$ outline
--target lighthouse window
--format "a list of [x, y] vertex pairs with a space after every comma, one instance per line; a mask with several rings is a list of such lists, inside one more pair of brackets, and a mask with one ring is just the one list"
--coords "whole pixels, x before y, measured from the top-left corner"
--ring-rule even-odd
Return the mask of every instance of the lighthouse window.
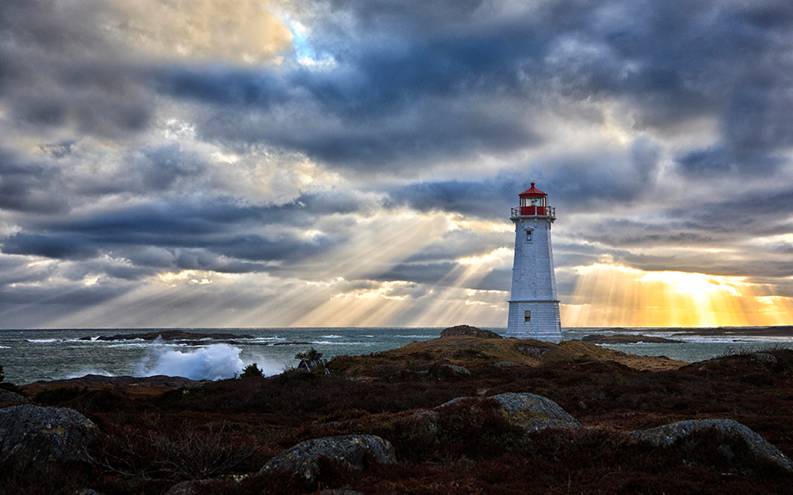
[[524, 322], [529, 322], [531, 319], [531, 312], [530, 310], [526, 310], [524, 313]]
[[532, 239], [533, 229], [526, 229], [526, 240], [528, 241], [532, 241]]

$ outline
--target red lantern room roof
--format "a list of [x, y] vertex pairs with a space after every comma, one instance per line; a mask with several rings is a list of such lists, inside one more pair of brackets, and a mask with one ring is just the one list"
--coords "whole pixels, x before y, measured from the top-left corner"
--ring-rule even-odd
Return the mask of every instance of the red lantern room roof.
[[540, 190], [536, 187], [533, 181], [530, 188], [523, 192], [519, 194], [519, 197], [546, 197], [547, 195], [546, 193]]

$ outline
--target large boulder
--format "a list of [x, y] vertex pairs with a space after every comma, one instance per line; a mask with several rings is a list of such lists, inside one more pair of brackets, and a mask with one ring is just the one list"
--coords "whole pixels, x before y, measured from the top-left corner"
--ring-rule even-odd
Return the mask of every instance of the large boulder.
[[501, 339], [502, 336], [494, 332], [467, 325], [459, 325], [444, 329], [440, 334], [441, 338], [450, 337], [466, 337], [489, 338]]
[[15, 469], [23, 470], [32, 467], [45, 467], [48, 463], [85, 462], [90, 461], [86, 447], [99, 431], [94, 423], [75, 410], [55, 407], [44, 407], [33, 405], [19, 405], [0, 410], [0, 464], [11, 463]]
[[500, 414], [512, 425], [520, 428], [527, 432], [534, 432], [548, 428], [572, 428], [579, 427], [580, 423], [555, 402], [545, 397], [530, 393], [504, 393], [488, 397], [463, 397], [451, 400], [434, 409], [440, 412], [452, 406], [467, 406], [472, 414], [476, 414], [476, 410], [494, 402]]
[[[650, 429], [634, 431], [630, 434], [635, 440], [659, 447], [669, 447], [678, 443], [696, 443], [697, 434], [712, 432], [724, 438], [742, 443], [756, 460], [769, 463], [789, 472], [793, 472], [793, 464], [787, 456], [757, 433], [745, 425], [737, 421], [729, 419], [705, 419], [703, 420], [687, 420], [676, 422]], [[732, 455], [727, 447], [722, 445], [721, 451], [728, 455]]]
[[313, 487], [321, 473], [320, 460], [325, 459], [335, 462], [351, 469], [364, 469], [369, 461], [379, 464], [392, 464], [396, 462], [396, 458], [393, 446], [386, 440], [374, 435], [358, 434], [316, 438], [301, 442], [275, 456], [262, 467], [259, 473], [286, 473], [300, 478], [305, 482], [306, 486]]

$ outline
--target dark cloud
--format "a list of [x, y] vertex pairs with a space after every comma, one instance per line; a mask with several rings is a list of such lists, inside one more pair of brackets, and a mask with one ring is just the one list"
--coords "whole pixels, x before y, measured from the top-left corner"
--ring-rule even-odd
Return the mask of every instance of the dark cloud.
[[584, 211], [596, 206], [605, 211], [613, 207], [623, 207], [627, 204], [639, 200], [655, 185], [658, 168], [658, 151], [654, 144], [642, 139], [633, 144], [631, 156], [625, 157], [614, 154], [604, 153], [581, 156], [570, 154], [565, 157], [526, 165], [524, 172], [501, 173], [495, 178], [476, 181], [451, 180], [447, 181], [421, 181], [393, 188], [389, 193], [394, 204], [405, 204], [420, 210], [441, 210], [492, 218], [504, 218], [509, 214], [510, 208], [517, 205], [517, 195], [534, 182], [549, 194], [550, 203], [566, 213]]
[[[606, 1], [563, 0], [543, 2], [334, 0], [301, 2], [288, 17], [306, 27], [294, 30], [295, 45], [279, 64], [242, 65], [240, 61], [154, 56], [129, 43], [119, 10], [94, 1], [10, 0], [0, 2], [0, 274], [0, 314], [30, 322], [14, 308], [42, 298], [46, 317], [108, 301], [161, 272], [188, 269], [315, 279], [314, 268], [329, 250], [349, 247], [358, 226], [347, 214], [366, 217], [381, 209], [453, 212], [468, 217], [504, 221], [519, 192], [533, 181], [548, 192], [558, 212], [556, 255], [562, 294], [574, 291], [574, 267], [607, 258], [646, 270], [680, 270], [744, 276], [790, 291], [790, 245], [786, 241], [750, 242], [754, 238], [792, 233], [793, 195], [788, 189], [793, 107], [793, 3], [778, 0], [756, 2]], [[411, 297], [425, 297], [427, 286], [446, 284], [459, 266], [455, 260], [512, 245], [512, 234], [459, 229], [439, 234], [436, 241], [365, 276], [372, 279], [348, 281], [351, 290], [372, 288], [385, 281], [409, 281]], [[482, 290], [507, 290], [510, 273], [502, 266], [469, 285]], [[239, 166], [219, 167], [214, 154], [240, 159]], [[318, 183], [324, 173], [336, 174], [337, 190]], [[243, 294], [233, 305], [257, 304], [255, 297]], [[701, 248], [720, 248], [723, 255], [702, 254]], [[84, 279], [100, 276], [96, 286], [82, 287]], [[681, 202], [687, 188], [702, 192]], [[277, 180], [293, 171], [298, 180]], [[384, 197], [379, 206], [363, 197]], [[304, 174], [304, 158], [315, 168]]]
[[[32, 255], [58, 259], [85, 260], [104, 254], [131, 260], [138, 265], [162, 268], [200, 269], [234, 273], [263, 271], [264, 267], [258, 262], [296, 260], [320, 253], [344, 240], [344, 236], [330, 233], [306, 238], [284, 228], [309, 224], [322, 216], [357, 211], [361, 206], [356, 200], [344, 194], [330, 195], [302, 195], [298, 200], [284, 205], [258, 206], [228, 199], [165, 201], [142, 204], [59, 219], [30, 220], [23, 230], [13, 233], [2, 241], [2, 251], [7, 254]], [[245, 230], [257, 231], [266, 226], [275, 227], [276, 233], [266, 235], [255, 233], [245, 234]], [[116, 267], [121, 279], [148, 273], [131, 271]]]
[[59, 170], [44, 163], [25, 161], [10, 152], [0, 149], [0, 209], [23, 212], [44, 213], [52, 213], [64, 210], [67, 206], [67, 198], [56, 194], [57, 183], [61, 175]]
[[136, 67], [126, 51], [111, 40], [102, 29], [101, 8], [94, 2], [57, 2], [49, 0], [10, 0], [0, 3], [0, 61], [0, 96], [8, 105], [15, 120], [25, 129], [46, 132], [67, 128], [79, 135], [90, 134], [121, 139], [146, 128], [153, 111], [153, 101], [142, 83], [135, 78]]
[[[291, 67], [261, 71], [174, 69], [155, 75], [160, 92], [218, 106], [201, 123], [201, 133], [213, 140], [265, 143], [297, 150], [337, 166], [395, 172], [424, 164], [429, 160], [481, 153], [499, 154], [539, 144], [548, 138], [537, 132], [530, 117], [564, 106], [564, 102], [619, 101], [638, 127], [673, 133], [675, 126], [693, 119], [714, 118], [720, 122], [720, 142], [707, 144], [727, 154], [702, 161], [703, 149], [692, 150], [680, 159], [683, 170], [747, 170], [761, 166], [775, 167], [774, 151], [789, 144], [791, 132], [785, 116], [791, 108], [787, 47], [790, 37], [784, 21], [772, 23], [765, 19], [790, 19], [788, 2], [765, 2], [761, 5], [667, 2], [610, 2], [551, 1], [512, 13], [496, 3], [469, 2], [458, 8], [445, 3], [418, 8], [363, 2], [333, 2], [329, 11], [355, 19], [352, 25], [334, 23], [334, 17], [318, 24], [311, 38], [315, 51], [336, 58], [335, 68], [317, 71]], [[249, 116], [240, 119], [229, 105], [247, 107]], [[283, 119], [285, 114], [299, 118], [300, 126]]]

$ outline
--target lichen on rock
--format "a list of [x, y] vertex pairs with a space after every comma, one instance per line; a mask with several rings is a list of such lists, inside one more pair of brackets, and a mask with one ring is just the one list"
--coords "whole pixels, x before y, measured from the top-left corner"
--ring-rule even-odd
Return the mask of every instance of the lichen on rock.
[[45, 467], [47, 463], [84, 462], [91, 461], [86, 448], [98, 432], [96, 425], [80, 413], [72, 409], [57, 407], [45, 407], [27, 404], [0, 409], [0, 464], [11, 463], [15, 469], [23, 470], [29, 468]]
[[679, 442], [693, 441], [692, 438], [697, 434], [705, 432], [712, 432], [724, 437], [740, 441], [744, 444], [755, 459], [775, 465], [788, 472], [793, 472], [793, 462], [776, 447], [752, 429], [737, 421], [730, 419], [705, 419], [701, 420], [684, 420], [649, 429], [635, 431], [631, 433], [633, 439], [658, 447], [670, 447]]
[[259, 473], [287, 473], [301, 478], [308, 487], [313, 487], [321, 473], [320, 460], [324, 458], [342, 465], [351, 469], [362, 469], [366, 467], [368, 460], [380, 464], [392, 464], [396, 462], [394, 447], [387, 440], [374, 435], [358, 434], [316, 438], [304, 441], [299, 443], [277, 455], [263, 466]]
[[504, 393], [488, 397], [460, 397], [447, 402], [435, 408], [436, 412], [452, 406], [468, 404], [474, 409], [482, 406], [489, 401], [495, 402], [498, 410], [507, 422], [528, 432], [533, 432], [548, 428], [568, 428], [581, 426], [578, 421], [555, 402], [545, 397], [527, 392], [521, 393]]

